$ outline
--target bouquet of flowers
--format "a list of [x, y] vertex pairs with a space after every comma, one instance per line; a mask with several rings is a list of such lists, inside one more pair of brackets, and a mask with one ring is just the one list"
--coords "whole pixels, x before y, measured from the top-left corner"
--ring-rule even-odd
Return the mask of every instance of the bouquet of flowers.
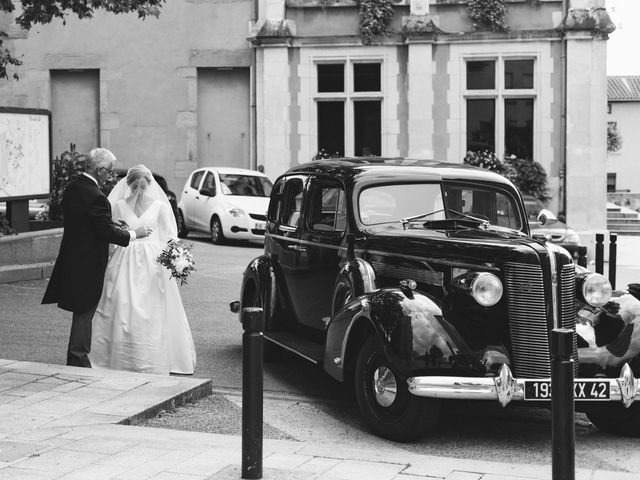
[[158, 257], [156, 261], [165, 267], [170, 271], [171, 276], [181, 281], [181, 285], [187, 284], [187, 278], [191, 272], [195, 270], [193, 257], [190, 252], [191, 246], [188, 246], [181, 242], [172, 239], [167, 242], [167, 245]]

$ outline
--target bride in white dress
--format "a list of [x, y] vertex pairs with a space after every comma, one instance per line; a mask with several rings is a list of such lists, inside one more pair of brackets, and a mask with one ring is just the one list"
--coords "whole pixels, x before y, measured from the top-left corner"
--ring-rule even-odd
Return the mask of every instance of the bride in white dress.
[[108, 198], [112, 206], [112, 216], [116, 222], [123, 220], [132, 228], [149, 225], [153, 232], [146, 238], [133, 240], [127, 248], [116, 246], [113, 250], [106, 269], [104, 287], [92, 324], [92, 337], [90, 359], [92, 366], [97, 367], [158, 374], [194, 374], [196, 359], [194, 343], [176, 281], [165, 267], [161, 266], [156, 260], [170, 238], [177, 239], [176, 222], [168, 199], [153, 177], [150, 170], [143, 165], [138, 165], [129, 169], [126, 177], [117, 183]]

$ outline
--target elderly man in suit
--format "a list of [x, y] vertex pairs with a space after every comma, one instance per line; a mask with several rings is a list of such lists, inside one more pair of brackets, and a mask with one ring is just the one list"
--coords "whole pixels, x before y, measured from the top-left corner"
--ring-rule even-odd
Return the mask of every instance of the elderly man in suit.
[[92, 319], [101, 296], [110, 243], [128, 247], [131, 240], [148, 236], [151, 230], [145, 226], [129, 231], [112, 221], [110, 203], [99, 187], [112, 176], [116, 159], [112, 152], [103, 148], [96, 148], [89, 153], [84, 172], [69, 183], [64, 192], [62, 202], [64, 231], [59, 252], [42, 304], [57, 303], [58, 307], [73, 313], [67, 356], [67, 365], [86, 367], [92, 367], [88, 357], [91, 346]]

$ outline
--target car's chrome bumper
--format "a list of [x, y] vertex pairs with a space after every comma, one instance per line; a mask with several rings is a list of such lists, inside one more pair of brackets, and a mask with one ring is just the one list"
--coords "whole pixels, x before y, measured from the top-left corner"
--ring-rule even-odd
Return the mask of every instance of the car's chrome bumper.
[[[408, 378], [408, 387], [410, 392], [417, 396], [434, 398], [453, 399], [489, 400], [498, 400], [504, 407], [513, 400], [525, 400], [525, 380], [538, 380], [549, 381], [549, 379], [522, 379], [514, 378], [510, 369], [507, 365], [503, 365], [500, 370], [499, 375], [495, 377], [464, 377], [442, 376], [425, 376]], [[610, 388], [610, 396], [609, 401], [621, 401], [627, 408], [635, 400], [640, 398], [640, 380], [635, 379], [631, 369], [628, 364], [624, 364], [619, 378], [578, 378], [573, 381], [582, 380], [604, 382], [609, 382]]]

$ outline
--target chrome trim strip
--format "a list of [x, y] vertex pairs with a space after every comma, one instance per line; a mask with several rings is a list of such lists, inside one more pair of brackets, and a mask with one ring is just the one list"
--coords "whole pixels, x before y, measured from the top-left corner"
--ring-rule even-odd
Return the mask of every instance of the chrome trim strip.
[[[408, 379], [408, 388], [411, 393], [417, 396], [432, 398], [486, 400], [498, 400], [503, 407], [513, 400], [525, 401], [524, 392], [525, 381], [550, 381], [550, 378], [526, 379], [514, 378], [509, 367], [504, 363], [497, 377], [465, 377], [443, 376], [429, 376], [413, 377]], [[619, 378], [575, 378], [574, 382], [585, 381], [608, 382], [610, 386], [610, 401], [621, 401], [627, 409], [634, 401], [640, 399], [640, 380], [635, 378], [629, 365], [625, 363]]]
[[544, 243], [543, 247], [545, 248], [549, 256], [550, 261], [551, 275], [552, 297], [552, 313], [553, 317], [552, 320], [554, 329], [561, 328], [560, 321], [560, 316], [557, 291], [558, 289], [558, 279], [557, 264], [555, 256], [555, 252], [553, 248], [548, 243]]
[[263, 333], [263, 338], [299, 356], [317, 365], [320, 363], [316, 360], [292, 348], [287, 345], [282, 343]]

